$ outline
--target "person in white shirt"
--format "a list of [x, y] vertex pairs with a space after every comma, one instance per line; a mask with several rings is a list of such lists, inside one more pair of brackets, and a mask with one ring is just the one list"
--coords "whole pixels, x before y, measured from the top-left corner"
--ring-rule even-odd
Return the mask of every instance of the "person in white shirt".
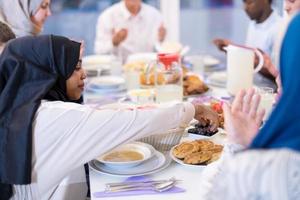
[[273, 55], [274, 44], [277, 38], [277, 35], [279, 28], [283, 23], [282, 18], [276, 11], [271, 8], [272, 0], [254, 0], [258, 3], [252, 3], [248, 0], [244, 0], [245, 10], [247, 14], [252, 21], [250, 23], [248, 27], [247, 35], [245, 43], [246, 46], [254, 47], [260, 49], [265, 53], [269, 55]]
[[[273, 47], [274, 43], [276, 39], [276, 35], [282, 22], [282, 18], [272, 7], [272, 0], [244, 0], [244, 9], [248, 16], [251, 20], [250, 24], [249, 24], [246, 38], [245, 45], [250, 47], [257, 48], [261, 50], [269, 55], [272, 55]], [[225, 39], [215, 39], [214, 42], [219, 49], [223, 51], [223, 47], [228, 45], [234, 42]]]
[[114, 54], [125, 61], [128, 55], [133, 53], [148, 52], [153, 52], [154, 50], [155, 44], [162, 42], [165, 38], [166, 34], [166, 30], [163, 25], [163, 20], [159, 11], [152, 7], [141, 2], [141, 0], [123, 0], [120, 2], [115, 4], [106, 10], [99, 16], [96, 28], [96, 36], [94, 46], [94, 52], [97, 54]]
[[[243, 43], [247, 46], [261, 50], [264, 54], [270, 56], [271, 61], [274, 61], [275, 54], [274, 49], [277, 40], [278, 32], [283, 23], [283, 19], [272, 7], [272, 0], [243, 0], [244, 4], [244, 9], [248, 16], [252, 20], [249, 24], [245, 43]], [[226, 46], [230, 44], [234, 44], [235, 43], [226, 39], [215, 39], [214, 42], [217, 47], [221, 50]], [[260, 72], [267, 77], [271, 79], [277, 76], [276, 70], [268, 71], [267, 66], [265, 66]]]
[[[7, 44], [0, 59], [0, 146], [1, 150], [0, 163], [0, 189], [1, 199], [19, 200], [69, 199], [75, 200], [83, 199], [87, 192], [83, 173], [83, 164], [120, 145], [150, 135], [162, 133], [170, 129], [187, 125], [193, 117], [201, 121], [203, 118], [211, 120], [212, 128], [218, 127], [218, 114], [201, 105], [194, 105], [190, 103], [178, 103], [156, 107], [134, 108], [129, 109], [120, 107], [114, 108], [101, 108], [97, 109], [76, 103], [81, 96], [84, 86], [85, 73], [81, 66], [82, 48], [81, 44], [62, 37], [49, 35], [35, 37], [31, 36], [16, 39]], [[9, 189], [13, 186], [13, 190]]]

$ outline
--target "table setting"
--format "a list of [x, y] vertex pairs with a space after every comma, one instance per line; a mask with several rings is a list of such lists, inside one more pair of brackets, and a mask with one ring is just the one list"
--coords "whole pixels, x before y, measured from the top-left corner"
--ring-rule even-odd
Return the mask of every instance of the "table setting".
[[[159, 199], [178, 200], [187, 199], [191, 200], [198, 199], [199, 188], [194, 183], [208, 174], [216, 173], [221, 164], [221, 159], [227, 144], [226, 133], [223, 126], [222, 104], [225, 102], [230, 103], [236, 88], [239, 84], [228, 84], [236, 79], [219, 67], [225, 65], [213, 56], [203, 55], [186, 57], [186, 66], [170, 64], [174, 61], [179, 61], [177, 56], [169, 55], [157, 55], [157, 61], [150, 61], [156, 56], [140, 54], [136, 56], [129, 57], [131, 62], [123, 65], [123, 75], [117, 75], [93, 76], [89, 78], [85, 94], [88, 98], [86, 102], [104, 109], [102, 100], [111, 98], [113, 104], [117, 109], [120, 105], [133, 109], [156, 105], [167, 102], [171, 100], [197, 102], [209, 106], [219, 114], [220, 126], [217, 131], [209, 132], [209, 127], [200, 125], [193, 121], [186, 127], [182, 127], [146, 137], [124, 145], [134, 145], [141, 146], [133, 149], [143, 155], [139, 161], [123, 161], [116, 164], [109, 163], [103, 159], [106, 155], [102, 155], [89, 162], [91, 191], [91, 199], [120, 199], [132, 200], [142, 195], [144, 200], [152, 199], [155, 194]], [[185, 95], [184, 91], [199, 82], [197, 89], [201, 88], [202, 83], [206, 88], [197, 93]], [[268, 97], [272, 96], [274, 92], [256, 85], [258, 92]], [[146, 147], [151, 152], [147, 157], [140, 147]], [[168, 92], [159, 93], [160, 87], [164, 87]], [[123, 147], [118, 147], [108, 153], [115, 153]], [[120, 186], [113, 189], [109, 189], [110, 184]], [[273, 109], [269, 105], [273, 103], [268, 101], [268, 110]], [[248, 79], [253, 79], [253, 72]], [[170, 73], [170, 68], [175, 69]], [[144, 55], [146, 60], [142, 59]], [[193, 81], [189, 80], [190, 76]]]

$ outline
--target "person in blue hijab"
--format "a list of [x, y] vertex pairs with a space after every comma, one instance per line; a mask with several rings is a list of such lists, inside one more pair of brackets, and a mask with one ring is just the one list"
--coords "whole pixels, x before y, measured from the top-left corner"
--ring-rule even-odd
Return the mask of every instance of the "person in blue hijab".
[[[300, 13], [293, 18], [289, 25], [281, 46], [280, 61], [280, 73], [282, 80], [282, 95], [273, 112], [260, 131], [260, 128], [264, 114], [264, 110], [259, 110], [260, 96], [256, 94], [254, 88], [247, 91], [241, 91], [236, 97], [231, 106], [224, 104], [225, 128], [228, 135], [229, 141], [225, 148], [225, 152], [218, 165], [216, 171], [212, 179], [204, 179], [211, 182], [201, 185], [202, 199], [218, 200], [219, 199], [229, 199], [292, 200], [299, 199], [300, 195], [300, 109], [299, 105], [300, 99], [300, 81], [299, 77], [300, 69], [300, 62], [299, 58], [300, 46]], [[204, 170], [203, 174], [208, 173]]]

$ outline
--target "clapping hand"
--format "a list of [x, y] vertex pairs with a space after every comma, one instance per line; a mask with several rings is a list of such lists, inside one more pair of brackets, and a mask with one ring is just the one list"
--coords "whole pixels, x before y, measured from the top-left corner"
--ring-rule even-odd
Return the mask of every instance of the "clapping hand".
[[161, 24], [158, 30], [158, 36], [159, 42], [163, 42], [165, 38], [166, 34], [166, 31], [167, 33], [165, 26], [164, 28], [163, 24]]
[[119, 46], [120, 43], [124, 41], [127, 37], [128, 33], [128, 30], [124, 28], [118, 31], [117, 32], [113, 31], [113, 37], [112, 42], [114, 46]]
[[223, 108], [225, 121], [225, 128], [231, 141], [246, 147], [249, 146], [253, 139], [257, 134], [260, 126], [262, 122], [265, 112], [264, 110], [258, 111], [260, 100], [260, 96], [256, 94], [254, 89], [247, 90], [247, 92], [243, 90], [237, 95], [234, 101], [230, 107], [227, 103], [223, 104]]

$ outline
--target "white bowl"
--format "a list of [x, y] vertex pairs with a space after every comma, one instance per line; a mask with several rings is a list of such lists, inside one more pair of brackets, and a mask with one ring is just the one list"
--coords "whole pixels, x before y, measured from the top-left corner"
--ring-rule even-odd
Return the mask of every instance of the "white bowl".
[[[109, 152], [102, 155], [95, 160], [97, 160], [102, 163], [110, 167], [130, 167], [135, 166], [144, 162], [150, 158], [151, 158], [155, 150], [151, 145], [140, 142], [133, 142], [121, 146], [116, 148]], [[128, 160], [128, 157], [121, 156], [120, 155], [125, 152], [130, 152], [128, 151], [136, 153], [141, 157], [140, 159], [132, 160]], [[117, 154], [120, 156], [117, 158], [118, 157], [111, 158], [107, 158]], [[123, 157], [121, 158], [123, 159], [118, 159], [118, 158]]]

